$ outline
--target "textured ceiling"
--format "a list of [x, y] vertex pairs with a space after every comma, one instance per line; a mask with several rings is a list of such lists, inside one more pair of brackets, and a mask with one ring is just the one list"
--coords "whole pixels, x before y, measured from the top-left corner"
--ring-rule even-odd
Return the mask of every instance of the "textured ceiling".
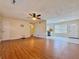
[[43, 19], [50, 20], [55, 20], [53, 21], [57, 20], [61, 20], [62, 19], [66, 20], [69, 19], [67, 20], [72, 19], [78, 19], [79, 17], [79, 0], [16, 0], [16, 3], [14, 4], [12, 4], [12, 0], [0, 0], [0, 14], [4, 16], [13, 17], [23, 19], [25, 19], [30, 16], [28, 16], [29, 13], [36, 12], [37, 14], [41, 14]]

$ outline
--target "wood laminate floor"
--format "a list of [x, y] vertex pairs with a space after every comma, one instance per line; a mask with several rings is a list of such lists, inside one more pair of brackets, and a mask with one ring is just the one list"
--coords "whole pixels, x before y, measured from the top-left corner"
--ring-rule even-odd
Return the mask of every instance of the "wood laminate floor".
[[30, 38], [24, 39], [15, 40], [11, 41], [5, 41], [0, 43], [0, 58], [5, 59], [79, 59], [79, 45], [74, 44], [66, 42], [59, 40], [48, 40], [39, 38], [31, 37]]

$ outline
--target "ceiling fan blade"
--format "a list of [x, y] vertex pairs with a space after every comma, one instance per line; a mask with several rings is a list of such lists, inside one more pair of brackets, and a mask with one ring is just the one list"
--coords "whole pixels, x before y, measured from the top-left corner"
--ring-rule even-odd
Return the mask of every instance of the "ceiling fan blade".
[[41, 20], [41, 18], [36, 18], [39, 19]]
[[33, 15], [29, 13], [30, 16], [34, 16]]
[[38, 15], [36, 16], [39, 17], [42, 15], [40, 14]]

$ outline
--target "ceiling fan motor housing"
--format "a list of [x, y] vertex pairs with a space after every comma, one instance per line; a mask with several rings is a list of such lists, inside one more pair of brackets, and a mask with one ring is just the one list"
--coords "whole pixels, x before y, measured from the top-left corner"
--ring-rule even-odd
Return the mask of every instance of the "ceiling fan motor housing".
[[36, 17], [36, 15], [37, 14], [33, 13], [33, 17]]

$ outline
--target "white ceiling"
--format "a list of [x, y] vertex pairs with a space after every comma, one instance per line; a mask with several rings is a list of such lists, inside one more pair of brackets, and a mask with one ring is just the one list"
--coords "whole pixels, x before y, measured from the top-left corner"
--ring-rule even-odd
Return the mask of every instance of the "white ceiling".
[[67, 20], [68, 19], [69, 20], [74, 19], [78, 19], [79, 17], [79, 0], [16, 0], [16, 4], [12, 4], [12, 0], [0, 0], [0, 14], [4, 16], [18, 18], [22, 19], [26, 19], [28, 16], [29, 18], [28, 14], [34, 12], [38, 13], [36, 14], [41, 14], [43, 19], [55, 21], [59, 21], [63, 19], [63, 20]]

